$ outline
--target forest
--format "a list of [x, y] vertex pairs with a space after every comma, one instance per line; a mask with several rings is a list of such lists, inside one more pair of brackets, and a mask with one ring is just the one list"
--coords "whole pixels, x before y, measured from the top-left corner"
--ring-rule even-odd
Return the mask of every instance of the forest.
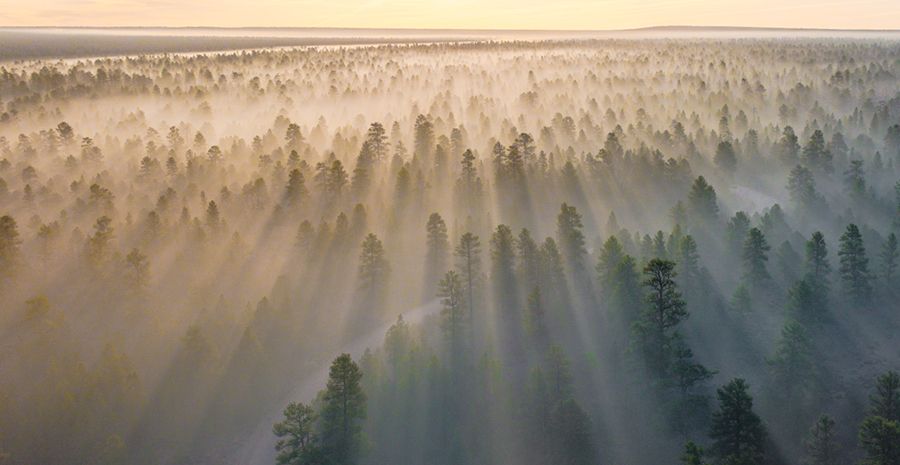
[[0, 464], [554, 465], [611, 464], [636, 465], [900, 465], [900, 39], [871, 37], [520, 39], [281, 47], [238, 51], [137, 54], [119, 57], [18, 59], [0, 64]]

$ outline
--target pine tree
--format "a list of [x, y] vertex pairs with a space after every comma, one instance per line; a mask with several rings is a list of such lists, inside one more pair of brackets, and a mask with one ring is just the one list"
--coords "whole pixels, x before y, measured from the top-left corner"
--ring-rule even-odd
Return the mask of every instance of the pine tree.
[[884, 282], [885, 288], [892, 292], [894, 290], [897, 279], [898, 257], [900, 257], [900, 249], [898, 249], [898, 241], [895, 233], [891, 233], [883, 244], [880, 259], [881, 257], [881, 278]]
[[710, 436], [713, 441], [712, 452], [719, 459], [719, 463], [730, 465], [758, 465], [762, 463], [764, 452], [763, 447], [766, 435], [761, 419], [753, 411], [753, 400], [748, 392], [749, 387], [743, 379], [737, 378], [717, 390], [717, 396], [719, 403], [719, 410], [713, 413]]
[[285, 136], [285, 140], [287, 149], [292, 150], [298, 150], [301, 146], [303, 144], [304, 140], [300, 127], [294, 123], [290, 123], [286, 129]]
[[534, 341], [536, 346], [539, 350], [543, 350], [548, 342], [548, 332], [546, 324], [546, 317], [540, 287], [535, 286], [529, 294], [527, 300], [526, 308], [524, 314], [524, 325], [527, 335]]
[[220, 225], [221, 217], [218, 206], [215, 201], [211, 200], [207, 206], [206, 215], [206, 223], [208, 228], [212, 231], [216, 231]]
[[592, 438], [592, 428], [590, 418], [573, 398], [568, 398], [557, 405], [552, 414], [551, 422], [554, 432], [553, 436], [555, 440], [550, 459], [547, 463], [555, 463], [577, 465], [587, 465], [596, 463], [596, 454]]
[[687, 235], [682, 238], [678, 247], [677, 264], [677, 273], [680, 278], [679, 283], [689, 297], [697, 295], [701, 281], [701, 274], [700, 259], [697, 247], [697, 243], [691, 235]]
[[876, 384], [876, 394], [870, 397], [870, 414], [882, 417], [895, 422], [900, 421], [900, 376], [897, 372], [889, 371], [877, 379]]
[[678, 324], [688, 316], [685, 302], [682, 298], [675, 281], [674, 262], [657, 259], [653, 259], [646, 266], [643, 271], [645, 278], [643, 285], [647, 289], [646, 300], [647, 305], [642, 313], [636, 328], [649, 368], [657, 377], [664, 379], [668, 373], [670, 365], [670, 350], [673, 338], [672, 331]]
[[608, 296], [612, 294], [613, 288], [613, 278], [617, 267], [625, 255], [623, 250], [618, 240], [615, 236], [612, 236], [604, 242], [600, 252], [596, 269], [598, 275], [601, 291]]
[[850, 194], [851, 198], [858, 201], [862, 199], [866, 194], [867, 189], [863, 169], [863, 160], [853, 160], [850, 162], [850, 166], [844, 173], [844, 178], [845, 190]]
[[892, 222], [892, 226], [895, 232], [900, 232], [900, 180], [894, 185], [894, 196], [895, 210], [894, 217]]
[[808, 278], [799, 280], [796, 283], [788, 292], [788, 311], [791, 316], [804, 324], [808, 324], [820, 322], [825, 318], [826, 309], [823, 303], [823, 298], [809, 282]]
[[432, 213], [429, 218], [426, 225], [426, 245], [425, 268], [425, 277], [428, 289], [434, 289], [432, 282], [436, 282], [441, 274], [447, 269], [450, 249], [446, 224], [438, 213]]
[[96, 222], [94, 226], [94, 234], [87, 240], [86, 249], [88, 259], [93, 266], [98, 267], [102, 265], [109, 257], [111, 244], [114, 237], [114, 230], [111, 225], [112, 221], [108, 216], [101, 216]]
[[424, 115], [421, 114], [416, 117], [414, 128], [414, 154], [419, 157], [426, 163], [430, 163], [435, 145], [433, 127], [432, 122]]
[[832, 154], [827, 148], [825, 143], [824, 136], [821, 130], [816, 129], [811, 136], [808, 142], [803, 148], [803, 154], [804, 162], [810, 167], [823, 172], [830, 172], [832, 169]]
[[639, 314], [641, 306], [641, 286], [640, 277], [635, 260], [630, 256], [626, 255], [615, 268], [609, 284], [611, 288], [610, 305], [617, 319], [627, 328], [635, 321]]
[[781, 161], [787, 166], [791, 166], [797, 163], [799, 156], [800, 146], [798, 142], [798, 138], [791, 126], [786, 126], [783, 131], [782, 137], [778, 142], [776, 146], [776, 152]]
[[861, 424], [859, 434], [860, 442], [865, 452], [865, 458], [861, 463], [865, 465], [900, 465], [900, 421], [891, 421], [881, 416], [869, 416]]
[[366, 397], [360, 384], [362, 373], [349, 354], [342, 354], [334, 360], [330, 368], [329, 377], [322, 399], [323, 405], [321, 414], [322, 428], [322, 445], [330, 463], [347, 464], [355, 463], [361, 450], [362, 442], [362, 427], [361, 422], [366, 416]]
[[866, 454], [864, 465], [900, 465], [900, 376], [896, 372], [890, 371], [876, 379], [876, 393], [870, 397], [870, 406], [869, 415], [860, 426], [859, 437]]
[[729, 221], [726, 227], [726, 239], [730, 250], [736, 256], [740, 256], [744, 242], [749, 232], [751, 224], [749, 217], [742, 211], [738, 211]]
[[774, 388], [785, 403], [793, 408], [804, 401], [814, 377], [814, 371], [812, 353], [809, 339], [803, 326], [795, 321], [787, 321], [782, 329], [781, 336], [776, 345], [775, 353], [767, 360], [772, 376]]
[[352, 191], [356, 199], [364, 199], [369, 190], [372, 180], [372, 176], [371, 171], [376, 158], [374, 151], [367, 139], [362, 145], [356, 160], [356, 164], [354, 168], [350, 182]]
[[703, 176], [699, 176], [693, 184], [689, 193], [688, 202], [689, 211], [697, 220], [707, 222], [712, 222], [717, 219], [719, 210], [717, 203], [717, 197], [714, 188], [708, 184], [706, 180]]
[[149, 263], [146, 256], [140, 252], [136, 247], [126, 257], [127, 270], [126, 279], [131, 289], [137, 292], [143, 291], [147, 285], [149, 280]]
[[494, 288], [494, 295], [504, 312], [512, 312], [516, 307], [515, 301], [516, 297], [515, 260], [515, 239], [509, 227], [501, 224], [496, 229], [491, 239], [491, 278]]
[[465, 294], [465, 299], [468, 306], [468, 317], [471, 323], [473, 323], [474, 317], [475, 295], [477, 285], [481, 278], [481, 248], [478, 236], [471, 233], [465, 233], [460, 237], [460, 241], [454, 251], [454, 255], [456, 258], [456, 268], [463, 283]]
[[298, 402], [291, 402], [284, 410], [284, 420], [274, 424], [273, 429], [274, 434], [279, 438], [275, 446], [277, 452], [276, 463], [280, 465], [314, 465], [323, 463], [324, 459], [315, 430], [318, 416], [312, 407]]
[[532, 288], [541, 285], [541, 260], [539, 247], [532, 237], [528, 229], [523, 228], [520, 233], [516, 242], [517, 252], [517, 273], [521, 283], [528, 288]]
[[308, 193], [307, 189], [306, 189], [304, 177], [300, 170], [295, 168], [289, 174], [289, 178], [285, 193], [285, 199], [288, 205], [293, 206], [299, 205], [301, 203]]
[[749, 232], [743, 246], [743, 280], [752, 291], [758, 291], [764, 288], [769, 282], [771, 278], [766, 266], [768, 259], [767, 253], [770, 249], [765, 237], [761, 231], [757, 228], [752, 228]]
[[806, 279], [810, 286], [822, 297], [823, 303], [826, 299], [830, 287], [829, 276], [831, 268], [827, 255], [828, 254], [827, 247], [823, 234], [817, 231], [812, 235], [810, 239], [806, 244]]
[[788, 181], [788, 189], [791, 199], [798, 210], [807, 212], [816, 207], [820, 199], [819, 195], [816, 190], [815, 180], [810, 170], [798, 164], [790, 173]]
[[451, 270], [447, 272], [441, 280], [438, 287], [438, 296], [441, 300], [442, 307], [441, 316], [442, 321], [441, 328], [450, 345], [450, 352], [451, 356], [456, 356], [461, 348], [466, 320], [466, 309], [463, 285], [461, 278], [456, 272]]
[[20, 246], [21, 242], [16, 221], [10, 215], [5, 215], [0, 218], [0, 282], [13, 276], [15, 268], [20, 264], [21, 256], [21, 251]]
[[547, 237], [540, 247], [541, 278], [540, 279], [546, 289], [546, 294], [548, 301], [556, 307], [561, 308], [566, 308], [568, 300], [569, 294], [562, 257], [552, 237]]
[[385, 252], [382, 243], [375, 234], [371, 233], [367, 235], [362, 244], [362, 248], [359, 260], [359, 270], [358, 274], [360, 287], [366, 297], [365, 301], [379, 307], [385, 292], [390, 273], [390, 267], [385, 256]]
[[868, 267], [868, 260], [862, 237], [858, 228], [855, 224], [850, 224], [840, 239], [840, 249], [838, 254], [840, 258], [840, 274], [845, 292], [857, 306], [868, 302], [872, 291]]
[[372, 122], [367, 132], [366, 139], [374, 159], [374, 160], [379, 161], [386, 159], [389, 151], [390, 145], [387, 141], [386, 131], [381, 123], [377, 122]]
[[840, 462], [838, 445], [836, 441], [834, 428], [836, 423], [828, 415], [821, 415], [809, 432], [805, 444], [805, 454], [806, 456], [805, 465], [838, 465]]
[[719, 168], [728, 173], [733, 173], [737, 166], [737, 160], [733, 146], [730, 141], [722, 141], [718, 144], [714, 158], [714, 162]]
[[569, 361], [561, 347], [557, 345], [552, 345], [548, 351], [545, 363], [548, 382], [549, 392], [552, 398], [556, 402], [562, 401], [569, 398], [572, 393], [572, 376]]
[[683, 465], [705, 465], [703, 459], [704, 449], [692, 441], [688, 441], [685, 445], [683, 454], [681, 455], [680, 460]]
[[582, 230], [583, 226], [581, 216], [577, 211], [575, 207], [563, 203], [557, 218], [557, 241], [565, 259], [567, 265], [572, 272], [574, 277], [578, 276], [584, 265], [584, 258], [587, 254], [585, 247], [585, 240]]

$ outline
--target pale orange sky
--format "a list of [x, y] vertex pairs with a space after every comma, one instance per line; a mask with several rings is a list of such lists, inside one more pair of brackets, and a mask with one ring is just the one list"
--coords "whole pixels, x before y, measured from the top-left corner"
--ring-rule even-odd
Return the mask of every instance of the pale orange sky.
[[203, 26], [428, 28], [547, 29], [621, 29], [662, 25], [741, 26], [851, 29], [900, 29], [900, 0], [651, 0], [647, 1], [613, 0], [288, 0], [0, 0], [0, 26]]

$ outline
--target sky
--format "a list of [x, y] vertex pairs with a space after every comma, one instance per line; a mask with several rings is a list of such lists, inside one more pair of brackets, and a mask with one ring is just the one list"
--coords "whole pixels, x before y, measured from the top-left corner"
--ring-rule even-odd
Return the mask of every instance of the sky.
[[769, 27], [848, 29], [900, 29], [900, 0], [524, 0], [177, 0], [0, 0], [0, 26], [143, 26], [296, 27], [448, 28], [459, 29], [533, 29], [606, 30], [668, 25]]

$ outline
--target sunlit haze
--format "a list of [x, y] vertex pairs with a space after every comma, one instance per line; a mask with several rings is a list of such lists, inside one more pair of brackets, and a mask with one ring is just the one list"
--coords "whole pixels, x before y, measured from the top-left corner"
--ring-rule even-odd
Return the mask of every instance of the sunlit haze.
[[620, 29], [667, 25], [853, 29], [894, 29], [900, 27], [900, 3], [895, 0], [653, 0], [642, 1], [622, 0], [347, 0], [258, 0], [250, 3], [234, 0], [36, 0], [0, 0], [0, 26], [129, 26], [318, 27], [510, 29]]
[[0, 465], [900, 465], [900, 1], [341, 0], [0, 0]]

